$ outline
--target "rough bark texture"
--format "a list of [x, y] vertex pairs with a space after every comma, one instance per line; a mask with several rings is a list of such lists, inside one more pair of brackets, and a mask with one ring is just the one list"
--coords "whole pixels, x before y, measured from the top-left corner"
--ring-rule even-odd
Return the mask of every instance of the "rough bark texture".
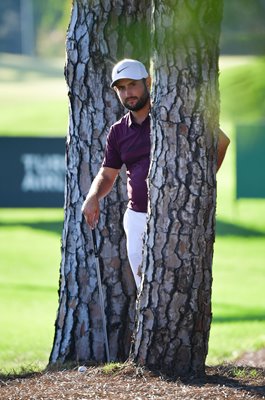
[[[103, 158], [103, 152], [108, 129], [123, 112], [110, 86], [111, 70], [117, 60], [124, 57], [138, 57], [144, 48], [144, 37], [141, 43], [142, 47], [135, 49], [136, 32], [143, 35], [146, 29], [146, 21], [142, 23], [147, 7], [146, 1], [75, 0], [73, 4], [71, 19], [66, 41], [67, 58], [65, 74], [69, 92], [69, 131], [66, 148], [66, 161], [67, 165], [65, 203], [65, 216], [62, 240], [62, 256], [60, 276], [59, 307], [55, 327], [54, 343], [50, 358], [50, 363], [63, 363], [70, 360], [78, 362], [91, 361], [105, 361], [105, 355], [101, 316], [98, 295], [98, 289], [91, 233], [81, 214], [81, 207], [93, 179], [98, 171]], [[127, 358], [130, 350], [131, 336], [134, 325], [135, 303], [135, 286], [127, 259], [122, 222], [122, 217], [127, 201], [124, 180], [119, 179], [113, 191], [102, 203], [101, 215], [97, 232], [100, 251], [104, 295], [111, 360], [123, 360]], [[148, 50], [144, 56], [148, 59]]]
[[165, 371], [172, 375], [204, 374], [211, 318], [211, 307], [212, 261], [215, 226], [216, 172], [216, 148], [219, 112], [218, 71], [218, 45], [222, 8], [221, 0], [185, 1], [153, 1], [153, 64], [155, 68], [153, 74], [152, 158], [149, 176], [149, 215], [144, 252], [144, 276], [143, 289], [139, 299], [137, 312], [138, 322], [134, 345], [134, 358], [140, 364]]

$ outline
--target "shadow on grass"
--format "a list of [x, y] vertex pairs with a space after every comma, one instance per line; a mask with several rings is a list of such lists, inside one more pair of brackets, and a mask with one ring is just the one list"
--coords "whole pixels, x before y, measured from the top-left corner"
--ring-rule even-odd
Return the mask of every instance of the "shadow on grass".
[[246, 322], [261, 321], [265, 321], [265, 317], [264, 313], [254, 313], [252, 314], [239, 315], [223, 316], [219, 316], [213, 317], [213, 323], [220, 323], [239, 322]]
[[0, 228], [9, 227], [25, 227], [38, 230], [51, 232], [60, 235], [62, 234], [63, 226], [63, 221], [59, 220], [57, 221], [49, 221], [23, 222], [5, 222], [7, 223], [0, 222]]
[[[7, 381], [11, 381], [19, 379], [29, 379], [41, 376], [43, 372], [35, 370], [30, 368], [29, 369], [21, 370], [16, 371], [16, 370], [5, 372], [1, 370], [0, 371], [0, 380], [2, 383], [2, 384], [6, 382]], [[0, 386], [1, 388], [1, 384]]]
[[255, 229], [248, 228], [238, 224], [235, 224], [218, 220], [217, 219], [216, 228], [216, 235], [223, 236], [229, 236], [250, 237], [265, 237], [265, 232], [260, 231]]
[[216, 302], [218, 303], [214, 303], [213, 310], [213, 322], [216, 323], [242, 322], [261, 321], [265, 321], [265, 307], [263, 307], [263, 303], [260, 307], [251, 308], [250, 306], [249, 308], [242, 306], [230, 304], [225, 304]]
[[[227, 236], [250, 237], [265, 237], [265, 232], [260, 231], [255, 229], [247, 228], [238, 224], [235, 224], [217, 220], [216, 229], [216, 234], [220, 236]], [[62, 219], [57, 221], [43, 221], [29, 222], [23, 221], [25, 222], [0, 222], [0, 228], [5, 226], [12, 227], [18, 226], [23, 227], [27, 227], [38, 230], [53, 232], [57, 234], [61, 235], [63, 227], [63, 223]]]
[[8, 291], [14, 291], [17, 293], [20, 291], [24, 291], [28, 293], [33, 292], [38, 292], [36, 293], [45, 292], [54, 292], [58, 290], [58, 287], [38, 284], [21, 284], [11, 283], [7, 282], [9, 283], [0, 283], [0, 286], [1, 292]]

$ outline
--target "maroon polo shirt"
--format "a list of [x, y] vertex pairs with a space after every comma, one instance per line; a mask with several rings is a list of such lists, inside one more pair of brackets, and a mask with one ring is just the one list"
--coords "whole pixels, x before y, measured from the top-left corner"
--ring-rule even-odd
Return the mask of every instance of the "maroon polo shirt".
[[128, 206], [131, 209], [137, 212], [147, 212], [147, 185], [146, 180], [149, 168], [150, 160], [150, 117], [148, 116], [141, 125], [137, 124], [133, 119], [133, 115], [129, 112], [111, 127], [108, 136], [105, 150], [105, 154], [102, 166], [116, 169], [120, 169], [124, 163], [127, 171], [127, 189], [129, 201]]

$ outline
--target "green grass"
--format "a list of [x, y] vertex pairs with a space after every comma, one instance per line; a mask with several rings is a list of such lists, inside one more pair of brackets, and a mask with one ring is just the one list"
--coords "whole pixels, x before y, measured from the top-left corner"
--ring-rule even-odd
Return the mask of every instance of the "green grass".
[[[265, 298], [264, 289], [265, 285], [264, 262], [265, 234], [265, 200], [255, 199], [247, 199], [235, 200], [235, 132], [234, 125], [221, 120], [221, 125], [228, 134], [231, 141], [224, 163], [217, 175], [218, 192], [217, 197], [217, 235], [215, 245], [213, 268], [213, 287], [212, 291], [213, 317], [209, 345], [208, 364], [214, 364], [225, 361], [233, 360], [245, 351], [259, 349], [265, 346]], [[226, 102], [225, 96], [222, 103]]]
[[265, 303], [264, 288], [265, 284], [264, 271], [264, 264], [265, 230], [262, 237], [217, 236], [216, 240], [213, 273], [213, 292], [212, 296], [213, 306], [213, 320], [210, 338], [209, 349], [208, 364], [214, 364], [226, 360], [231, 360], [236, 357], [241, 353], [248, 350], [255, 350], [265, 346]]
[[0, 324], [1, 328], [0, 347], [0, 370], [6, 372], [13, 370], [19, 371], [23, 368], [43, 368], [47, 362], [52, 343], [54, 332], [54, 324], [56, 315], [58, 298], [57, 294], [59, 278], [60, 254], [60, 240], [63, 216], [61, 210], [18, 210], [0, 209], [0, 252], [1, 256], [0, 277]]
[[213, 320], [209, 344], [208, 364], [213, 364], [234, 359], [241, 353], [248, 350], [254, 350], [265, 347], [265, 296], [264, 292], [265, 282], [264, 266], [265, 232], [265, 200], [257, 199], [241, 199], [236, 202], [235, 183], [235, 126], [240, 123], [264, 123], [265, 107], [265, 99], [264, 95], [265, 83], [264, 73], [265, 59], [253, 57], [222, 57], [220, 61], [221, 125], [230, 138], [231, 142], [223, 165], [217, 176], [218, 193], [217, 198], [217, 233], [214, 256], [213, 269], [213, 291], [212, 295], [213, 307]]
[[264, 97], [265, 85], [264, 73], [265, 65], [265, 57], [239, 57], [235, 58], [227, 57], [222, 57], [220, 61], [220, 66], [221, 72], [220, 76], [221, 106], [221, 119], [238, 123], [264, 121], [265, 109], [265, 95]]
[[[221, 61], [221, 70], [220, 81], [222, 101], [222, 117], [221, 126], [232, 140], [224, 164], [218, 173], [217, 230], [213, 268], [213, 318], [207, 363], [212, 364], [233, 359], [244, 351], [258, 349], [265, 346], [265, 299], [264, 292], [265, 200], [245, 200], [235, 201], [235, 124], [242, 119], [247, 122], [260, 121], [264, 112], [264, 104], [259, 93], [264, 90], [264, 80], [260, 66], [264, 64], [264, 59], [223, 57]], [[43, 368], [47, 363], [53, 339], [58, 297], [57, 298], [60, 258], [60, 239], [62, 228], [63, 214], [62, 210], [48, 209], [0, 209], [0, 216], [0, 324], [1, 328], [0, 345], [0, 370], [6, 371]], [[43, 61], [0, 54], [0, 135], [16, 135], [65, 135], [67, 122], [67, 106], [66, 89], [63, 74], [63, 61]], [[253, 85], [252, 93], [247, 87], [250, 72]], [[242, 99], [247, 93], [248, 99]]]
[[67, 89], [63, 74], [64, 60], [54, 60], [50, 61], [19, 56], [0, 54], [0, 135], [15, 136], [66, 136], [68, 126], [68, 112]]

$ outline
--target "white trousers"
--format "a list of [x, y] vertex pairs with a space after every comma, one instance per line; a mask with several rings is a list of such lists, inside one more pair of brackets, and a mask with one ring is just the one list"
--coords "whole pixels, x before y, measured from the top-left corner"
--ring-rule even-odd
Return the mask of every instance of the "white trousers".
[[136, 212], [128, 208], [125, 212], [123, 222], [126, 235], [127, 242], [127, 252], [129, 261], [133, 274], [137, 288], [139, 288], [141, 283], [141, 270], [142, 258], [143, 240], [146, 224], [147, 213]]

